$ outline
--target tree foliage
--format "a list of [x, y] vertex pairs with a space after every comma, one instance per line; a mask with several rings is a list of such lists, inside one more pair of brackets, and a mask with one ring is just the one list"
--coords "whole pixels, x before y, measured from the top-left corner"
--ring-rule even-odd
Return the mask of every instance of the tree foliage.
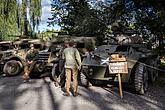
[[7, 37], [12, 35], [14, 36], [18, 36], [23, 35], [28, 36], [33, 33], [35, 29], [39, 24], [40, 19], [41, 15], [41, 0], [1, 0], [0, 3], [0, 36], [1, 40], [3, 40], [9, 38]]
[[87, 0], [56, 0], [52, 5], [52, 18], [49, 18], [48, 24], [57, 24], [61, 26], [63, 30], [65, 30], [69, 32], [69, 34], [73, 35], [84, 36], [92, 36], [98, 34], [100, 34], [105, 28], [105, 26], [103, 22], [99, 20], [97, 11], [91, 8], [89, 5]]
[[[55, 0], [52, 4], [52, 18], [49, 18], [48, 24], [57, 24], [61, 26], [64, 30], [68, 31], [71, 35], [85, 36], [89, 36], [103, 35], [106, 31], [110, 32], [115, 31], [111, 28], [113, 24], [120, 22], [121, 26], [119, 31], [123, 32], [128, 29], [138, 30], [137, 31], [142, 34], [144, 40], [148, 40], [148, 42], [153, 41], [151, 42], [156, 42], [156, 39], [158, 39], [160, 43], [161, 42], [165, 32], [165, 6], [164, 8], [165, 2], [162, 0], [157, 0], [159, 1], [153, 0], [106, 0], [106, 2], [101, 0]], [[152, 36], [157, 36], [155, 40], [155, 37]]]
[[[14, 1], [9, 2], [9, 0], [8, 1], [8, 2], [5, 0], [1, 0], [0, 3], [0, 14], [1, 12], [0, 17], [0, 36], [2, 40], [5, 36], [6, 38], [7, 33], [9, 35], [13, 33], [18, 34], [18, 30], [16, 21], [16, 7], [17, 9], [16, 5], [13, 4], [16, 4], [16, 1], [12, 0]], [[17, 29], [17, 30], [13, 30], [15, 29]], [[14, 26], [14, 29], [13, 28]]]

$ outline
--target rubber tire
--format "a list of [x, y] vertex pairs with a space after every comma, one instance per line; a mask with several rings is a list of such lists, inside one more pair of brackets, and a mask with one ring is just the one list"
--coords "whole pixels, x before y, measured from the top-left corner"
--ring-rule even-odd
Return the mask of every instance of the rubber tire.
[[52, 78], [55, 82], [55, 79], [56, 81], [55, 76], [57, 77], [56, 72], [57, 74], [57, 66], [59, 65], [55, 64], [54, 64], [52, 68], [51, 75], [51, 80]]
[[35, 65], [34, 72], [41, 73], [43, 73], [45, 68], [45, 64], [43, 63], [44, 64], [40, 63], [36, 63]]
[[51, 80], [52, 78], [55, 82], [56, 79], [54, 78], [57, 77], [57, 80], [61, 87], [65, 87], [65, 78], [66, 80], [64, 69], [64, 67], [61, 73], [59, 73], [58, 68], [59, 70], [58, 66], [60, 66], [58, 64], [54, 64], [52, 68], [51, 76]]
[[[17, 75], [21, 73], [22, 67], [20, 64], [22, 64], [18, 61], [14, 60], [9, 60], [11, 61], [6, 62], [4, 66], [3, 71], [7, 76], [12, 76]], [[12, 67], [14, 68], [11, 68]]]
[[145, 65], [140, 63], [141, 64], [137, 64], [137, 66], [135, 72], [134, 85], [135, 83], [135, 91], [139, 94], [143, 95], [147, 90], [148, 88], [148, 74], [147, 69]]
[[89, 82], [85, 74], [87, 74], [88, 70], [89, 69], [84, 69], [82, 68], [80, 72], [80, 77], [79, 75], [80, 79], [80, 85], [85, 87], [88, 88], [89, 86]]
[[151, 65], [149, 66], [153, 66], [150, 68], [149, 67], [148, 73], [149, 71], [150, 80], [152, 83], [155, 82], [155, 81], [158, 76], [158, 70], [156, 70], [152, 68], [153, 67], [158, 68], [158, 61], [156, 59], [152, 59], [149, 64]]

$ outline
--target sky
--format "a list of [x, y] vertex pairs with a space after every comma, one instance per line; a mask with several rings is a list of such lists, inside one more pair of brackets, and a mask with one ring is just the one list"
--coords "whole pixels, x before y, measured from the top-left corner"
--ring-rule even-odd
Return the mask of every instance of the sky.
[[38, 28], [38, 31], [42, 32], [43, 31], [47, 31], [45, 30], [49, 29], [52, 30], [50, 29], [60, 30], [60, 27], [57, 25], [53, 27], [54, 26], [48, 27], [47, 24], [48, 26], [47, 21], [50, 16], [51, 18], [51, 0], [41, 0], [42, 10], [41, 20], [40, 24]]

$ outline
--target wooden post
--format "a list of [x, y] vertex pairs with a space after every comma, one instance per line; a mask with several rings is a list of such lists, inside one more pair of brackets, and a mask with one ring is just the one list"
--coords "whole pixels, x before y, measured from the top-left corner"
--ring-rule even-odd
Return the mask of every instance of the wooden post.
[[119, 89], [120, 97], [123, 98], [122, 89], [121, 78], [120, 73], [118, 73], [118, 77]]
[[114, 74], [118, 76], [118, 80], [119, 90], [120, 97], [123, 98], [122, 88], [121, 75], [122, 74], [128, 74], [128, 64], [126, 58], [123, 56], [121, 56], [118, 54], [113, 53], [115, 54], [111, 54], [110, 58], [111, 58], [109, 65], [109, 72], [110, 74]]

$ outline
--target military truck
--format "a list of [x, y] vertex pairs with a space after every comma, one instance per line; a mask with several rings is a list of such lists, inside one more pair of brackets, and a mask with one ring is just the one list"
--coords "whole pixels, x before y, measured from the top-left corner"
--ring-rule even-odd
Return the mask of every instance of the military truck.
[[[114, 82], [118, 82], [117, 78], [112, 74], [110, 73], [109, 66], [113, 59], [113, 56], [116, 55], [120, 57], [120, 58], [124, 58], [126, 59], [128, 72], [127, 74], [122, 74], [122, 83], [126, 83], [134, 86], [135, 91], [140, 94], [144, 94], [147, 90], [148, 86], [149, 83], [155, 81], [158, 75], [157, 66], [158, 68], [159, 60], [159, 56], [151, 50], [147, 49], [145, 45], [141, 41], [143, 40], [140, 40], [140, 36], [129, 34], [119, 34], [111, 39], [116, 42], [112, 44], [110, 43], [107, 45], [103, 45], [99, 46], [92, 52], [88, 53], [82, 62], [82, 66], [81, 75], [80, 74], [81, 81], [84, 86], [88, 87], [89, 81], [92, 85], [96, 85], [105, 84], [103, 85], [111, 84]], [[134, 37], [139, 38], [135, 40]], [[108, 37], [111, 38], [112, 36]]]
[[63, 80], [64, 81], [65, 80], [63, 76], [64, 70], [63, 72], [64, 67], [64, 63], [62, 59], [61, 60], [61, 55], [64, 48], [64, 41], [67, 39], [73, 40], [75, 42], [75, 46], [77, 47], [80, 52], [81, 53], [83, 54], [84, 49], [86, 46], [89, 50], [93, 50], [91, 49], [95, 47], [90, 45], [94, 44], [93, 43], [91, 39], [95, 39], [94, 38], [88, 37], [75, 37], [71, 36], [73, 37], [59, 37], [55, 39], [53, 39], [50, 41], [49, 41], [46, 43], [47, 47], [45, 50], [39, 52], [38, 58], [37, 61], [37, 65], [41, 65], [39, 66], [38, 67], [45, 70], [46, 71], [51, 73], [52, 74], [48, 76], [51, 76], [52, 80], [55, 80], [55, 77], [59, 77], [59, 82], [63, 83], [60, 85], [63, 86], [64, 84]]
[[[13, 42], [9, 41], [2, 41], [4, 42], [0, 42], [0, 69], [2, 72], [3, 68], [4, 64], [5, 64], [7, 59], [9, 59], [9, 57], [13, 54], [14, 50], [14, 47], [12, 45]], [[0, 73], [1, 75], [2, 73], [3, 72]]]
[[59, 54], [62, 48], [63, 48], [61, 43], [62, 43], [61, 41], [55, 42], [49, 41], [45, 44], [47, 45], [45, 49], [41, 51], [39, 51], [39, 53], [38, 57], [36, 61], [37, 61], [36, 65], [38, 69], [36, 70], [40, 73], [41, 73], [45, 71], [48, 72], [50, 72], [50, 74], [47, 76], [51, 76], [51, 73], [53, 67], [55, 63], [58, 63], [59, 57], [58, 59], [59, 55]]
[[[25, 57], [26, 53], [28, 50], [31, 43], [33, 43], [36, 49], [40, 50], [41, 48], [42, 50], [42, 43], [38, 41], [30, 39], [20, 39], [22, 40], [14, 41], [13, 41], [12, 45], [9, 45], [13, 47], [13, 48], [10, 53], [11, 54], [4, 58], [3, 61], [3, 73], [7, 75], [8, 76], [12, 76], [20, 74], [23, 70], [25, 63]], [[36, 67], [35, 71], [37, 69]]]

